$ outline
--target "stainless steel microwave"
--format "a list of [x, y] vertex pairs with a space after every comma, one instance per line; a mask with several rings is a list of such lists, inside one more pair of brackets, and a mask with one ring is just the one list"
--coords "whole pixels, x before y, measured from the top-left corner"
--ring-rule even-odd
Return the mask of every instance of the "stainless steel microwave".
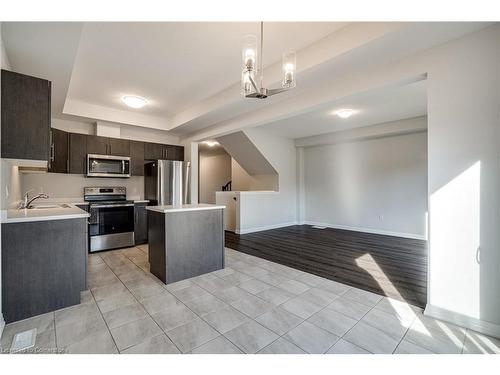
[[126, 178], [130, 177], [130, 157], [105, 155], [91, 154], [87, 154], [87, 177], [103, 177]]

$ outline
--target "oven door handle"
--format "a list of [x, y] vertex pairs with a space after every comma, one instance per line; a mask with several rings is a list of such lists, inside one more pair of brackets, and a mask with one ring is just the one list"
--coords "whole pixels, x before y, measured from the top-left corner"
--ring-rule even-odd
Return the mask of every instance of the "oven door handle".
[[92, 208], [105, 208], [122, 207], [129, 207], [134, 206], [134, 203], [131, 203], [127, 204], [122, 204], [104, 205], [92, 205]]

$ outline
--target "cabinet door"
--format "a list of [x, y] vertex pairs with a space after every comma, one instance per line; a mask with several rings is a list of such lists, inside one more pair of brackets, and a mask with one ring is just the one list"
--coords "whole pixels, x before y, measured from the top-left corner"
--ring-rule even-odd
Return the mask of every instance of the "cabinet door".
[[135, 214], [134, 225], [134, 229], [135, 245], [143, 244], [148, 242], [148, 232], [146, 203], [139, 203], [134, 205]]
[[49, 161], [49, 172], [58, 173], [68, 173], [68, 141], [69, 136], [67, 132], [57, 129], [51, 128], [51, 145]]
[[86, 163], [87, 151], [86, 147], [87, 143], [87, 136], [83, 134], [70, 133], [69, 140], [69, 173], [76, 174], [86, 174]]
[[1, 158], [40, 160], [48, 161], [49, 154], [51, 85], [50, 81], [9, 71], [1, 70], [1, 77]]
[[177, 160], [184, 161], [184, 147], [182, 146], [175, 146], [176, 148], [177, 156]]
[[108, 139], [107, 137], [103, 137], [92, 135], [88, 135], [87, 138], [87, 153], [90, 154], [94, 154], [105, 155], [109, 154], [108, 150], [109, 148]]
[[144, 154], [145, 148], [143, 142], [134, 141], [130, 141], [130, 146], [131, 168], [131, 176], [144, 176]]
[[108, 153], [109, 155], [120, 156], [130, 156], [130, 140], [112, 138], [108, 138], [108, 146], [109, 144]]
[[182, 146], [166, 145], [167, 154], [167, 158], [168, 160], [172, 160], [183, 161], [184, 159], [184, 149]]
[[80, 303], [80, 292], [86, 289], [87, 237], [87, 221], [84, 217], [75, 219], [40, 221], [2, 224], [2, 287], [3, 313], [6, 323], [20, 320], [46, 313]]
[[165, 149], [164, 145], [155, 143], [146, 143], [145, 146], [144, 158], [147, 160], [152, 160], [165, 159]]

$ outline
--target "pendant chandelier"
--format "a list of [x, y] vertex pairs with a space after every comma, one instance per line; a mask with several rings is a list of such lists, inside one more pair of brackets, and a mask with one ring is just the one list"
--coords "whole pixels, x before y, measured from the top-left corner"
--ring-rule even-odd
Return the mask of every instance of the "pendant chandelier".
[[[263, 47], [264, 37], [263, 22], [260, 23], [260, 57], [257, 53], [257, 37], [254, 35], [247, 35], [244, 40], [242, 52], [242, 62], [243, 68], [241, 80], [241, 92], [244, 97], [251, 98], [264, 99], [268, 97], [288, 90], [296, 86], [295, 71], [296, 73], [296, 57], [295, 52], [289, 51], [283, 54], [282, 63], [282, 84], [280, 88], [268, 89], [264, 87], [263, 78]], [[257, 69], [258, 64], [259, 68]]]

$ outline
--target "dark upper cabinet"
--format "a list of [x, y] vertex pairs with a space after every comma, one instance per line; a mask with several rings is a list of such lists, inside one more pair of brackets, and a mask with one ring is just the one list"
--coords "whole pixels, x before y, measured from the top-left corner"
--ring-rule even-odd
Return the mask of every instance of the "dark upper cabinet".
[[131, 160], [131, 176], [144, 176], [144, 164], [145, 160], [156, 160], [160, 159], [184, 161], [184, 147], [180, 146], [127, 140], [74, 133], [69, 133], [56, 129], [51, 130], [49, 157], [49, 171], [57, 173], [86, 174], [86, 170], [87, 154], [93, 154], [123, 156], [130, 156]]
[[111, 138], [92, 135], [87, 136], [87, 153], [90, 154], [108, 155], [121, 156], [130, 156], [130, 140]]
[[147, 160], [152, 160], [165, 159], [166, 157], [166, 146], [162, 144], [152, 143], [147, 143], [145, 146], [144, 158]]
[[149, 160], [156, 160], [160, 159], [169, 160], [184, 160], [184, 147], [182, 146], [167, 145], [163, 144], [151, 143], [146, 143], [145, 146], [144, 159]]
[[131, 168], [131, 172], [132, 176], [144, 176], [144, 162], [145, 144], [142, 142], [134, 141], [130, 141], [130, 146]]
[[165, 159], [172, 160], [176, 160], [183, 161], [184, 159], [184, 147], [182, 146], [167, 146], [167, 158]]
[[68, 173], [69, 162], [69, 157], [68, 153], [69, 149], [69, 134], [66, 132], [58, 129], [52, 128], [51, 130], [50, 137], [51, 141], [50, 146], [50, 150], [48, 167], [48, 171], [55, 173]]
[[176, 146], [176, 149], [178, 158], [177, 160], [185, 161], [184, 160], [184, 147], [182, 146]]
[[85, 174], [86, 172], [87, 143], [87, 135], [74, 133], [70, 133], [69, 138], [69, 173], [76, 174]]
[[136, 203], [134, 206], [135, 215], [134, 218], [134, 239], [136, 245], [143, 244], [148, 242], [148, 234], [147, 215], [147, 211], [146, 209], [147, 203]]
[[1, 158], [40, 160], [48, 161], [49, 155], [49, 149], [51, 90], [51, 82], [46, 80], [9, 71], [2, 69], [1, 74]]
[[119, 156], [130, 156], [130, 141], [125, 139], [109, 138], [108, 139], [109, 149], [109, 153], [110, 155]]
[[108, 150], [109, 146], [108, 143], [108, 139], [107, 137], [103, 137], [91, 135], [87, 135], [87, 153], [90, 154], [109, 155]]

